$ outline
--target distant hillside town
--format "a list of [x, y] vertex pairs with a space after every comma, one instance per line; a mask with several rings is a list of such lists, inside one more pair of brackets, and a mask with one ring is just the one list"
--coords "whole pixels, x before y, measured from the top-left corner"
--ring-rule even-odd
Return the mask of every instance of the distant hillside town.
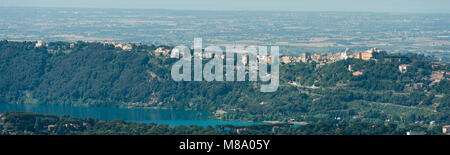
[[[284, 64], [297, 63], [301, 62], [306, 63], [316, 63], [316, 68], [324, 65], [351, 58], [356, 59], [360, 59], [366, 61], [372, 60], [377, 61], [393, 61], [389, 58], [384, 58], [388, 55], [386, 51], [381, 49], [373, 48], [365, 51], [353, 52], [348, 48], [345, 51], [336, 53], [326, 53], [322, 54], [318, 53], [313, 54], [309, 52], [304, 52], [299, 55], [301, 56], [288, 56], [284, 55], [279, 58], [280, 63]], [[95, 41], [87, 41], [92, 42], [100, 43], [104, 45], [111, 45], [122, 50], [127, 51], [131, 51], [135, 47], [146, 46], [139, 43], [124, 43], [108, 41], [103, 41], [99, 42]], [[154, 50], [148, 52], [151, 52], [157, 56], [170, 57], [173, 48], [168, 46], [159, 46]], [[433, 80], [432, 86], [433, 85], [440, 82], [445, 76], [449, 76], [450, 73], [445, 71], [433, 71], [430, 79]], [[47, 50], [50, 52], [57, 52], [70, 53], [70, 49], [75, 47], [76, 42], [71, 42], [69, 48], [69, 49], [61, 50], [65, 48], [57, 47], [51, 47]], [[403, 64], [398, 66], [398, 70], [402, 73], [406, 73], [411, 65], [407, 64]], [[50, 47], [46, 42], [40, 40], [35, 43], [35, 47], [39, 47], [43, 46]], [[353, 71], [350, 64], [347, 69], [352, 72], [354, 76], [358, 76], [363, 74], [363, 72], [357, 71]], [[258, 56], [258, 60], [264, 59], [270, 64], [272, 59], [270, 55], [266, 57]], [[247, 64], [249, 59], [247, 54], [241, 58], [241, 62], [245, 65]], [[206, 55], [204, 53], [203, 58], [212, 58], [212, 54]], [[435, 62], [437, 67], [442, 62]], [[181, 57], [184, 53], [180, 53]], [[222, 58], [226, 57], [222, 54]], [[192, 47], [190, 50], [193, 51]]]

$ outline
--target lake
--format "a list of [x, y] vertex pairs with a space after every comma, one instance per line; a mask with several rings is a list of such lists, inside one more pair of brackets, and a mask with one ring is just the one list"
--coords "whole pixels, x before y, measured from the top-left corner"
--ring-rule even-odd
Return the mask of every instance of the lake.
[[171, 126], [177, 126], [182, 125], [187, 126], [191, 125], [206, 126], [211, 126], [228, 124], [235, 125], [242, 125], [263, 124], [256, 122], [222, 121], [218, 120], [210, 120], [209, 118], [210, 114], [206, 112], [198, 111], [175, 110], [161, 109], [128, 108], [108, 107], [98, 107], [78, 106], [60, 105], [38, 104], [0, 104], [0, 112], [13, 111], [35, 112], [45, 114], [52, 114], [60, 116], [65, 114], [75, 118], [92, 118], [94, 119], [111, 121], [116, 120], [122, 120], [130, 122], [145, 123], [167, 124]]

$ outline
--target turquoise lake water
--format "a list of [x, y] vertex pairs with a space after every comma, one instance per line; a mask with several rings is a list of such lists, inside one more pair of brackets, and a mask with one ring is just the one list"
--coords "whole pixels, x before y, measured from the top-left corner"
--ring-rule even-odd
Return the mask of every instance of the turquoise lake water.
[[126, 108], [110, 107], [98, 107], [76, 106], [59, 105], [37, 104], [0, 104], [0, 112], [13, 111], [36, 112], [46, 114], [52, 114], [60, 116], [65, 114], [75, 118], [89, 118], [112, 121], [113, 120], [122, 120], [131, 122], [146, 123], [167, 124], [171, 126], [177, 126], [182, 125], [187, 126], [191, 125], [208, 126], [222, 125], [226, 124], [237, 125], [244, 125], [261, 124], [263, 123], [253, 122], [225, 121], [213, 120], [208, 119], [209, 113], [198, 111], [173, 110], [161, 109]]

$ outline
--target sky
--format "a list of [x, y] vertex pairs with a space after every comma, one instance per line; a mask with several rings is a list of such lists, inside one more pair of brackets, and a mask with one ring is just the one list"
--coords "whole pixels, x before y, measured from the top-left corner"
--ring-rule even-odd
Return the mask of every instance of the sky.
[[362, 12], [388, 12], [411, 13], [450, 13], [450, 0], [0, 0], [0, 7], [12, 7], [16, 6], [25, 7], [64, 7], [87, 8], [120, 8], [131, 9], [135, 8], [142, 9], [161, 9], [184, 10], [239, 10], [262, 11], [339, 11]]

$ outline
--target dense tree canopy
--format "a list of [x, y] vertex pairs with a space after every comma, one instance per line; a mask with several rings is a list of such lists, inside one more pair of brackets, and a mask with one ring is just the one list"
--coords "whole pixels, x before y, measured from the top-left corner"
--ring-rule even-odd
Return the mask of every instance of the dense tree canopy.
[[[60, 116], [23, 112], [6, 112], [0, 122], [0, 135], [12, 135], [16, 134], [25, 135], [113, 135], [222, 135], [220, 134], [235, 135], [239, 134], [246, 135], [338, 135], [404, 135], [408, 131], [412, 130], [419, 131], [426, 131], [427, 134], [441, 134], [440, 130], [441, 126], [435, 126], [413, 125], [403, 126], [393, 123], [381, 123], [351, 122], [341, 123], [333, 121], [324, 121], [316, 123], [298, 126], [282, 124], [256, 125], [244, 126], [222, 125], [218, 125], [214, 127], [210, 126], [205, 127], [201, 126], [172, 126], [149, 123], [139, 123], [120, 121], [103, 121], [91, 119], [70, 118], [67, 116]], [[238, 129], [246, 129], [238, 131]]]

